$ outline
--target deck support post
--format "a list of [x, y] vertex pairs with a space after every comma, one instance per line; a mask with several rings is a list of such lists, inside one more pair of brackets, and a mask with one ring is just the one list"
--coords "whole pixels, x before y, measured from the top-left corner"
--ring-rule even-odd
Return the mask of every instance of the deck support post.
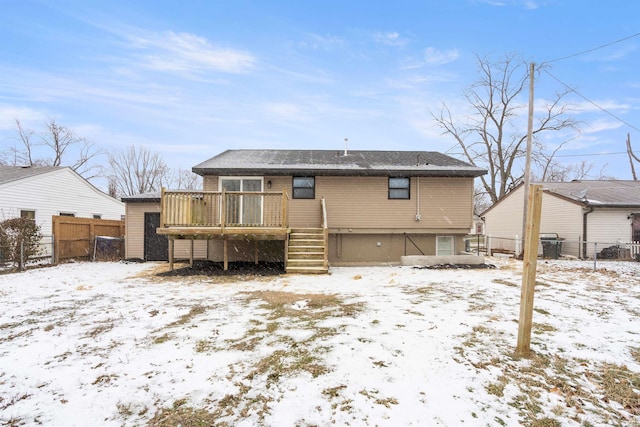
[[289, 232], [285, 235], [284, 244], [284, 264], [285, 272], [286, 272], [288, 260], [288, 256], [289, 238]]
[[191, 239], [190, 242], [190, 260], [189, 258], [190, 264], [190, 268], [193, 268], [194, 256], [194, 239]]
[[259, 263], [259, 252], [258, 239], [254, 240], [254, 261], [257, 266]]
[[226, 235], [225, 235], [223, 239], [223, 270], [226, 271], [228, 270], [228, 239]]
[[169, 263], [169, 267], [170, 271], [174, 271], [174, 238], [169, 238], [168, 247]]

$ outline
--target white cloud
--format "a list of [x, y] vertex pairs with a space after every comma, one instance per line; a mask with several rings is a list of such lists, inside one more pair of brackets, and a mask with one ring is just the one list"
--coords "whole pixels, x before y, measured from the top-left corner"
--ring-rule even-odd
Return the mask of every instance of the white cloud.
[[15, 120], [19, 119], [22, 125], [26, 128], [31, 128], [33, 124], [37, 123], [38, 127], [43, 122], [47, 120], [48, 116], [44, 113], [40, 111], [25, 107], [10, 105], [0, 105], [0, 130], [16, 130], [16, 124]]
[[427, 65], [443, 65], [455, 61], [459, 56], [459, 52], [455, 49], [444, 51], [439, 50], [433, 47], [428, 47], [424, 52], [424, 59]]
[[206, 38], [189, 33], [177, 33], [169, 31], [159, 34], [130, 37], [134, 47], [146, 52], [144, 56], [146, 67], [160, 71], [194, 73], [198, 74], [207, 71], [217, 71], [229, 73], [244, 73], [250, 71], [255, 65], [257, 61], [255, 57], [249, 53], [244, 51], [213, 46]]
[[400, 34], [396, 32], [378, 32], [373, 35], [374, 40], [378, 43], [391, 46], [398, 46], [400, 47], [406, 45], [408, 41], [400, 36]]
[[296, 44], [297, 47], [306, 49], [319, 50], [317, 49], [329, 50], [335, 48], [340, 48], [344, 46], [344, 40], [338, 37], [334, 36], [323, 36], [315, 34], [309, 34], [307, 40], [301, 41]]

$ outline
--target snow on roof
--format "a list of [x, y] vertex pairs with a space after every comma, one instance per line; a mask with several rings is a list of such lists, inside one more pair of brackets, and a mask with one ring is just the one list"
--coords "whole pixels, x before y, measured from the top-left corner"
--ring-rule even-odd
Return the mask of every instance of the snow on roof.
[[246, 174], [251, 173], [262, 174], [266, 173], [283, 175], [288, 174], [337, 175], [348, 176], [401, 174], [415, 176], [468, 176], [473, 177], [485, 174], [485, 170], [438, 152], [426, 151], [357, 151], [315, 150], [228, 150], [212, 158], [193, 167], [193, 171], [201, 175]]

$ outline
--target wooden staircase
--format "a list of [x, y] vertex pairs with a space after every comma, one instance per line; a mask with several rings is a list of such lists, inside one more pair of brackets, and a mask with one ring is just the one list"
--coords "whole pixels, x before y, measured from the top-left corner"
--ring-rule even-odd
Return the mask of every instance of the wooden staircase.
[[327, 254], [327, 243], [323, 228], [299, 228], [297, 229], [292, 229], [289, 235], [286, 268], [286, 273], [317, 274], [324, 274], [328, 273]]

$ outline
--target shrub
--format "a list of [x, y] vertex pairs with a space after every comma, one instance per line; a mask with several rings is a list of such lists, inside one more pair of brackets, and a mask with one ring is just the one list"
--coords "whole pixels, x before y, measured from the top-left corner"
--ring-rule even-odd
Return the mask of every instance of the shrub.
[[[40, 227], [32, 219], [24, 218], [12, 218], [0, 222], [0, 260], [14, 263], [18, 268], [23, 269], [23, 263], [39, 253], [39, 244], [42, 237]], [[21, 244], [23, 248], [22, 251], [22, 259], [21, 256]]]

